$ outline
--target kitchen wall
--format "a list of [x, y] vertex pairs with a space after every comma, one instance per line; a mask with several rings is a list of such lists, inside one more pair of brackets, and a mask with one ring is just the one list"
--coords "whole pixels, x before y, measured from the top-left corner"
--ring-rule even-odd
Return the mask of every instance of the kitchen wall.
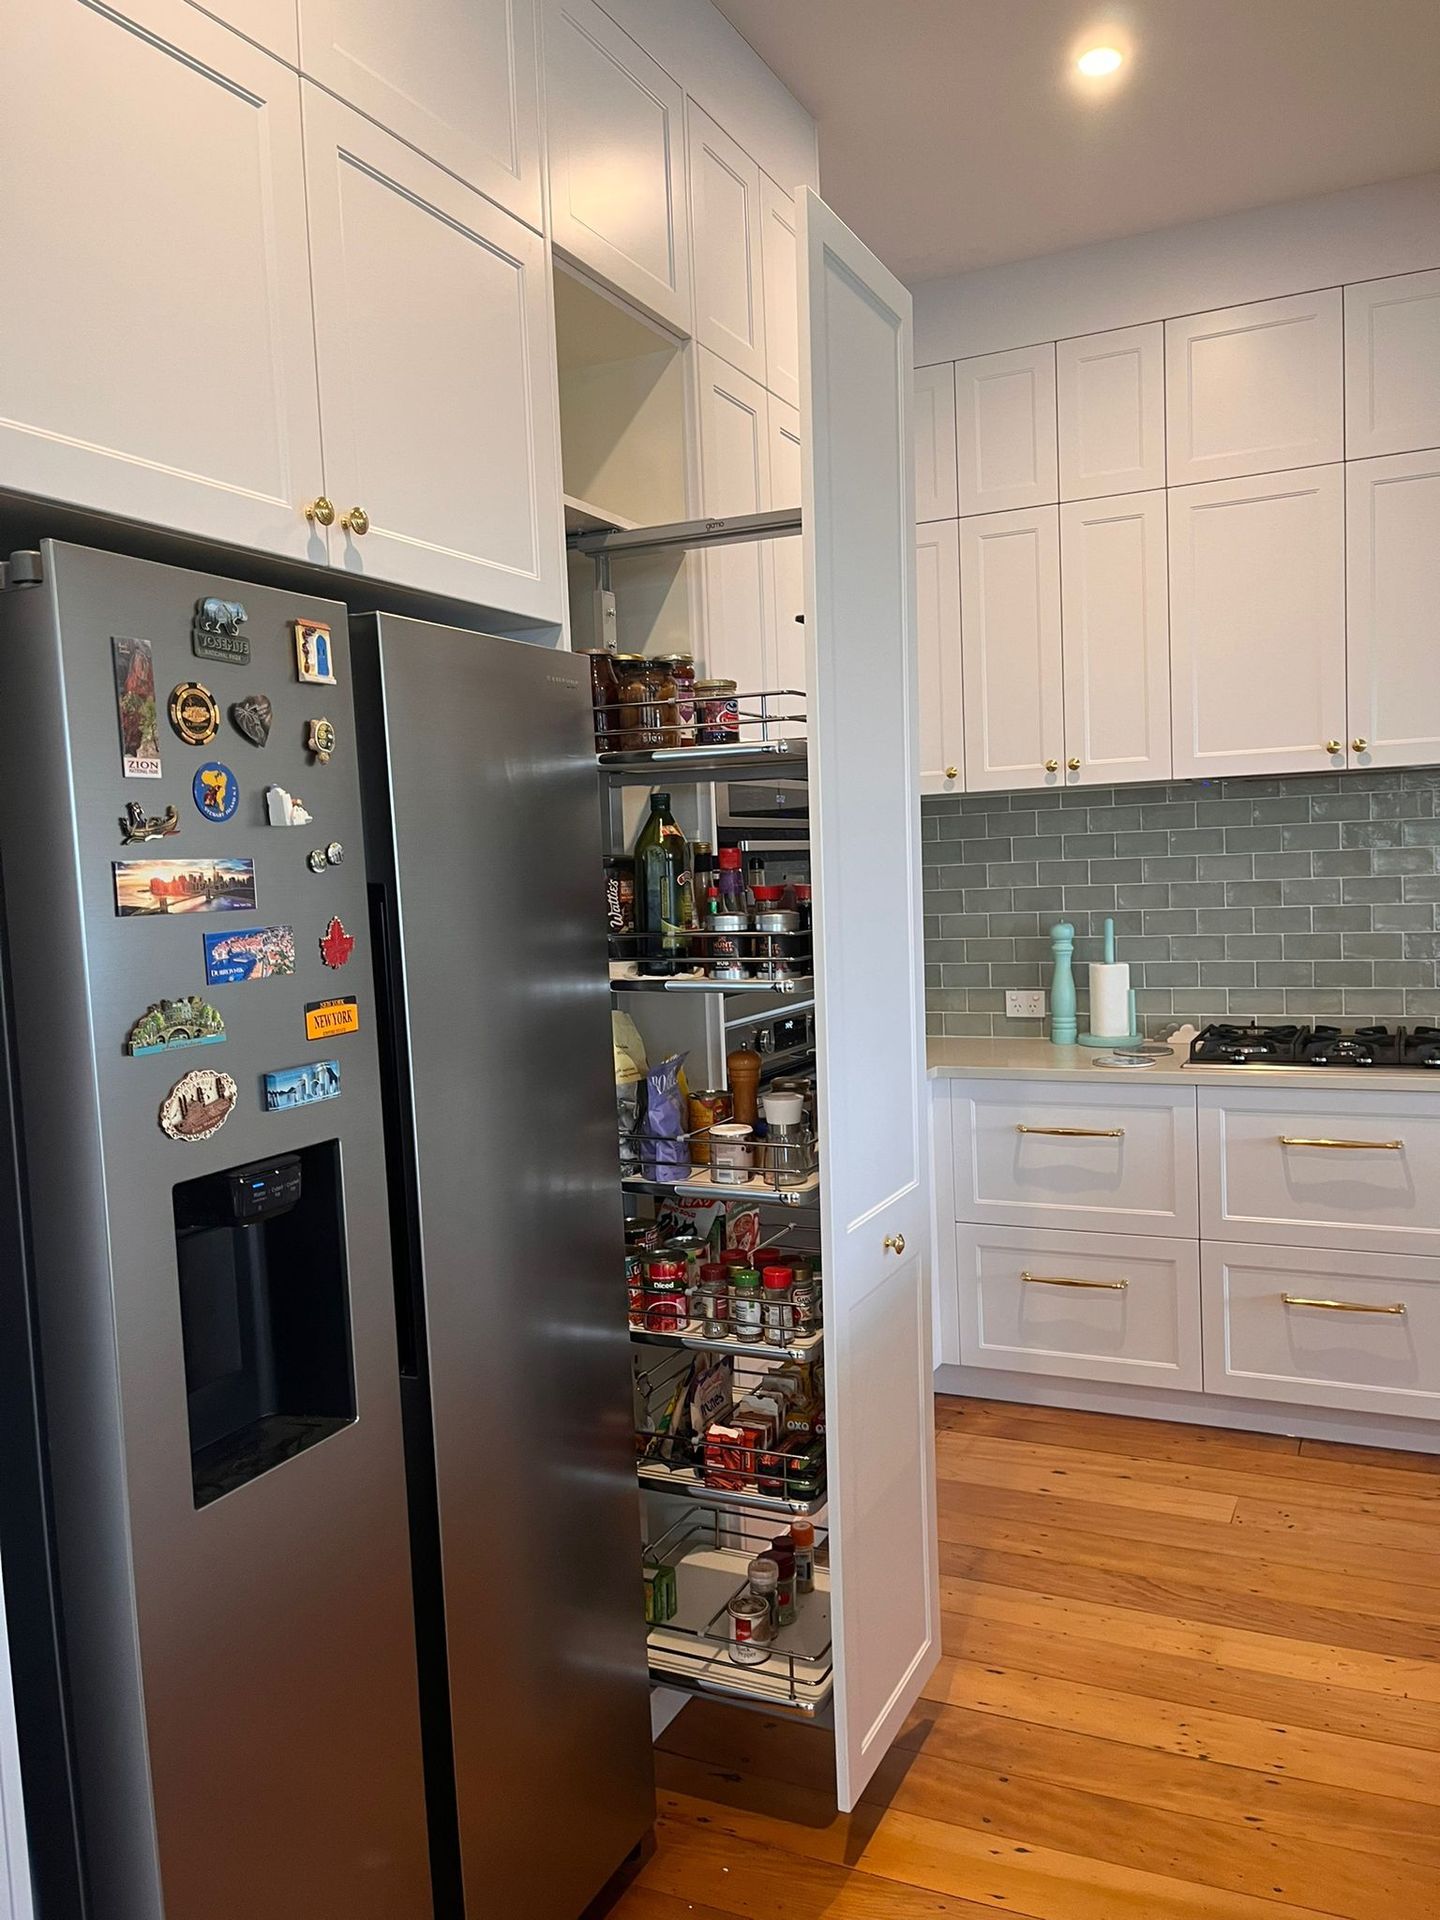
[[1440, 1021], [1440, 768], [1001, 794], [943, 795], [922, 801], [927, 1022], [931, 1034], [983, 1036], [1042, 1032], [1044, 1023], [1005, 1019], [1004, 990], [1049, 986], [1049, 928], [1062, 918], [1077, 926], [1076, 961], [1100, 958], [1101, 921], [1116, 918], [1118, 957], [1130, 962], [1145, 1030], [1162, 1033], [1180, 1021], [1259, 1018]]

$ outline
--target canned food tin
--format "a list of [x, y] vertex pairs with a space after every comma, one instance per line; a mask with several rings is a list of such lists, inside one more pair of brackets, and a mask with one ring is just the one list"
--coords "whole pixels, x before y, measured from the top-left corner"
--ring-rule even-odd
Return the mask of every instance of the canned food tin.
[[771, 1610], [767, 1601], [747, 1589], [731, 1598], [727, 1608], [730, 1631], [729, 1657], [733, 1663], [741, 1665], [760, 1665], [768, 1659], [773, 1632]]

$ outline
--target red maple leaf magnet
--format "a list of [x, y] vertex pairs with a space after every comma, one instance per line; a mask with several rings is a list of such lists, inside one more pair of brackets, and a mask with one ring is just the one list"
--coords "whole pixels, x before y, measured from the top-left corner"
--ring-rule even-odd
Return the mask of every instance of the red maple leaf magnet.
[[319, 944], [322, 961], [328, 968], [337, 969], [347, 963], [355, 947], [355, 938], [347, 934], [340, 919], [332, 917]]

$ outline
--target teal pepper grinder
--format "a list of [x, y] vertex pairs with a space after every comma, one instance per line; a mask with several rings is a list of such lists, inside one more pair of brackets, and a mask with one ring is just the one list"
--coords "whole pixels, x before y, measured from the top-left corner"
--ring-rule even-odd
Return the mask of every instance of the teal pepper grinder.
[[1051, 933], [1053, 964], [1050, 1003], [1050, 1029], [1052, 1042], [1061, 1045], [1074, 1045], [1077, 1040], [1077, 996], [1073, 968], [1074, 925], [1062, 922], [1053, 927]]

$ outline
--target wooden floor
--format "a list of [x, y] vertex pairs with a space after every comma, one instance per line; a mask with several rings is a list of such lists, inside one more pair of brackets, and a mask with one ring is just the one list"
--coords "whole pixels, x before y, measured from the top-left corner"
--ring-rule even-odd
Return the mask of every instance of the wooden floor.
[[687, 1706], [661, 1743], [657, 1853], [613, 1911], [617, 1920], [899, 1920], [1001, 1913], [1047, 1920], [1280, 1920], [1321, 1913], [1356, 1920], [1437, 1920], [1440, 1888], [1440, 1458], [963, 1400], [937, 1402], [945, 1658], [855, 1815], [835, 1813], [830, 1746], [822, 1733], [699, 1701]]

